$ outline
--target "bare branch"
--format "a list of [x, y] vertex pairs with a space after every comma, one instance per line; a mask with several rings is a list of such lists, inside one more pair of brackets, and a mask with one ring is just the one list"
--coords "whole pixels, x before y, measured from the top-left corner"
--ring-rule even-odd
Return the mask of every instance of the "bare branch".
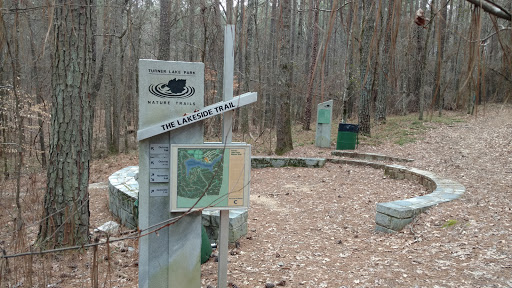
[[510, 13], [505, 9], [489, 0], [466, 0], [474, 5], [480, 7], [485, 11], [498, 17], [509, 21], [512, 21], [512, 17]]

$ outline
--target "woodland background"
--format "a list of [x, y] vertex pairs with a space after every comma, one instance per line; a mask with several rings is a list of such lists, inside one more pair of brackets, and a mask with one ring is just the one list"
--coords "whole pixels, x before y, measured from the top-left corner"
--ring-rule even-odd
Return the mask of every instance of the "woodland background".
[[[359, 124], [361, 134], [370, 138], [376, 127], [385, 127], [388, 116], [415, 113], [420, 121], [425, 121], [448, 110], [458, 110], [477, 115], [480, 107], [490, 103], [507, 103], [512, 93], [512, 35], [511, 18], [512, 2], [508, 1], [451, 0], [377, 0], [373, 1], [303, 0], [256, 1], [184, 0], [139, 1], [133, 0], [70, 0], [38, 1], [0, 1], [0, 172], [1, 181], [0, 197], [6, 237], [12, 239], [10, 253], [32, 251], [35, 237], [39, 247], [73, 246], [89, 243], [89, 161], [132, 151], [137, 147], [136, 139], [138, 107], [138, 58], [201, 62], [205, 63], [205, 106], [222, 100], [223, 33], [226, 22], [236, 25], [235, 72], [235, 96], [251, 90], [259, 93], [258, 102], [236, 112], [233, 129], [242, 141], [264, 140], [270, 147], [265, 153], [283, 154], [293, 149], [292, 130], [310, 131], [314, 125], [317, 103], [334, 99], [334, 119]], [[205, 139], [220, 142], [221, 121], [218, 117], [205, 121]], [[484, 5], [495, 5], [500, 12], [490, 13], [483, 11]], [[5, 240], [0, 239], [1, 252], [5, 254]], [[27, 274], [32, 275], [32, 264], [26, 264]]]
[[[234, 129], [241, 129], [242, 134], [270, 132], [275, 126], [277, 100], [284, 85], [279, 80], [280, 69], [278, 65], [283, 53], [289, 53], [293, 63], [290, 116], [292, 121], [309, 130], [317, 103], [333, 99], [335, 103], [335, 116], [360, 122], [363, 133], [370, 134], [369, 119], [384, 123], [387, 114], [404, 114], [417, 111], [421, 120], [425, 111], [439, 113], [444, 109], [465, 109], [470, 113], [476, 113], [473, 103], [502, 102], [509, 100], [512, 89], [512, 31], [509, 23], [482, 11], [468, 1], [428, 1], [382, 0], [378, 1], [292, 0], [290, 8], [290, 42], [288, 51], [279, 50], [283, 26], [281, 1], [234, 0], [233, 22], [236, 26], [235, 96], [247, 91], [258, 91], [258, 104], [238, 112]], [[109, 153], [125, 152], [136, 147], [138, 105], [137, 94], [137, 61], [142, 58], [159, 58], [159, 54], [169, 53], [171, 60], [204, 62], [206, 69], [206, 105], [220, 101], [222, 93], [223, 29], [226, 21], [224, 1], [214, 0], [108, 1], [93, 1], [93, 33], [95, 42], [93, 54], [96, 71], [104, 64], [104, 73], [99, 84], [94, 110], [93, 150], [97, 158]], [[1, 14], [2, 19], [0, 61], [0, 161], [4, 177], [12, 173], [17, 147], [23, 147], [26, 158], [35, 159], [31, 164], [46, 165], [51, 99], [51, 72], [54, 17], [52, 2], [34, 1], [2, 1]], [[215, 119], [207, 123], [205, 133], [212, 137], [218, 136], [220, 121]], [[426, 26], [419, 26], [413, 22], [419, 8], [425, 10]], [[503, 8], [512, 10], [512, 2], [502, 1]], [[18, 79], [13, 88], [13, 77]]]
[[[101, 1], [84, 0], [47, 2], [19, 1], [1, 1], [0, 44], [0, 170], [4, 180], [16, 179], [16, 213], [21, 213], [19, 198], [22, 178], [48, 167], [48, 185], [45, 206], [47, 217], [74, 205], [72, 214], [85, 216], [81, 233], [87, 237], [88, 215], [87, 190], [89, 159], [128, 151], [136, 147], [138, 104], [138, 59], [145, 58], [205, 62], [205, 105], [222, 100], [223, 29], [226, 22], [236, 24], [235, 96], [251, 90], [259, 93], [258, 102], [250, 108], [245, 107], [236, 112], [233, 130], [240, 133], [242, 142], [266, 136], [271, 144], [275, 132], [275, 153], [281, 154], [293, 149], [292, 126], [301, 125], [303, 130], [310, 130], [317, 103], [331, 99], [335, 101], [334, 118], [359, 123], [361, 134], [371, 137], [371, 125], [385, 125], [387, 114], [417, 113], [420, 120], [448, 110], [465, 110], [471, 114], [478, 113], [478, 104], [506, 102], [512, 93], [512, 49], [510, 19], [511, 2], [505, 3], [499, 18], [483, 11], [476, 3], [489, 5], [490, 1], [407, 1], [395, 0], [363, 1], [316, 0], [228, 1], [187, 0], [133, 1], [129, 0]], [[205, 122], [206, 139], [219, 140], [220, 117]], [[69, 225], [74, 230], [74, 223], [67, 223], [65, 212], [55, 224], [47, 223], [48, 232]], [[60, 209], [52, 211], [56, 193], [67, 193]], [[19, 214], [16, 231], [24, 225]], [[60, 243], [66, 234], [61, 230]], [[68, 187], [78, 187], [77, 193]]]

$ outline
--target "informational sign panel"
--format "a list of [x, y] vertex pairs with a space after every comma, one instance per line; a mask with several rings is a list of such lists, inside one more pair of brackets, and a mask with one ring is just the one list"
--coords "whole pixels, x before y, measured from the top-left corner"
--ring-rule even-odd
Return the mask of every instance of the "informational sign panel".
[[250, 144], [205, 144], [201, 145], [173, 144], [171, 148], [171, 208], [171, 212], [188, 211], [191, 207], [195, 210], [202, 208], [206, 210], [220, 210], [249, 208], [249, 194], [251, 155]]
[[321, 124], [330, 124], [331, 122], [331, 110], [327, 109], [318, 109], [318, 123]]
[[145, 59], [139, 61], [139, 87], [140, 91], [139, 112], [139, 129], [143, 129], [181, 115], [203, 108], [204, 96], [204, 63], [191, 62], [163, 61]]

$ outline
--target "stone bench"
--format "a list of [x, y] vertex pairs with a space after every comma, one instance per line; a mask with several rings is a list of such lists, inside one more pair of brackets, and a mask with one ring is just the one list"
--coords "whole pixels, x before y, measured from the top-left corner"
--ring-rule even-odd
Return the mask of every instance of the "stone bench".
[[[457, 199], [465, 193], [465, 187], [458, 182], [440, 177], [430, 172], [398, 165], [392, 165], [364, 160], [342, 159], [327, 159], [328, 162], [340, 164], [350, 164], [354, 165], [367, 166], [378, 169], [383, 169], [386, 175], [395, 179], [408, 179], [419, 183], [428, 189], [431, 193], [423, 196], [419, 196], [408, 199], [394, 201], [383, 203], [378, 203], [376, 209], [376, 231], [391, 233], [397, 232], [401, 230], [408, 224], [412, 222], [416, 216], [431, 207], [439, 204]], [[371, 154], [357, 153], [366, 159], [389, 160], [408, 162], [413, 161], [409, 159], [399, 160], [401, 158], [387, 158], [377, 154]], [[332, 155], [340, 155], [337, 151], [333, 151]], [[358, 157], [352, 155], [350, 157]]]
[[430, 172], [398, 165], [385, 165], [385, 174], [392, 178], [399, 179], [409, 179], [417, 182], [429, 189], [431, 193], [423, 196], [419, 196], [408, 199], [377, 204], [376, 219], [376, 230], [379, 231], [391, 233], [402, 230], [406, 225], [412, 222], [415, 217], [424, 211], [433, 206], [460, 198], [465, 192], [465, 187], [456, 181], [442, 178]]

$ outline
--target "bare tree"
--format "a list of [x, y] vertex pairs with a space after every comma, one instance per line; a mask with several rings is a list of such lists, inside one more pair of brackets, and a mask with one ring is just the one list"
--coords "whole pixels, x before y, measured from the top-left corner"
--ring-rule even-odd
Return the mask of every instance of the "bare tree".
[[320, 0], [316, 0], [315, 7], [310, 7], [314, 12], [314, 18], [311, 29], [312, 33], [312, 49], [310, 55], [310, 62], [309, 73], [307, 79], [308, 87], [307, 85], [306, 104], [304, 108], [303, 130], [310, 130], [310, 126], [312, 114], [313, 97], [313, 93], [314, 83], [318, 57], [319, 29], [318, 25], [319, 17], [319, 8]]
[[281, 24], [280, 35], [280, 51], [279, 64], [279, 82], [281, 86], [279, 89], [279, 102], [276, 119], [277, 123], [276, 128], [277, 139], [275, 153], [281, 155], [291, 150], [293, 150], [291, 122], [291, 107], [290, 103], [291, 99], [291, 89], [293, 81], [293, 65], [291, 57], [290, 44], [290, 23], [291, 13], [290, 0], [280, 0], [281, 7], [280, 24]]
[[88, 242], [89, 234], [89, 195], [88, 191], [89, 169], [89, 163], [91, 156], [92, 127], [94, 100], [90, 97], [91, 51], [92, 24], [91, 17], [92, 0], [57, 0], [54, 7], [54, 47], [52, 66], [52, 113], [50, 147], [50, 156], [47, 177], [48, 183], [44, 203], [44, 216], [39, 229], [38, 242], [39, 246], [61, 246], [83, 244]]
[[371, 68], [372, 58], [371, 48], [375, 25], [375, 7], [373, 1], [363, 0], [363, 16], [361, 32], [360, 52], [360, 66], [361, 92], [359, 100], [358, 115], [359, 130], [361, 134], [370, 136], [370, 111], [373, 76], [373, 71]]

